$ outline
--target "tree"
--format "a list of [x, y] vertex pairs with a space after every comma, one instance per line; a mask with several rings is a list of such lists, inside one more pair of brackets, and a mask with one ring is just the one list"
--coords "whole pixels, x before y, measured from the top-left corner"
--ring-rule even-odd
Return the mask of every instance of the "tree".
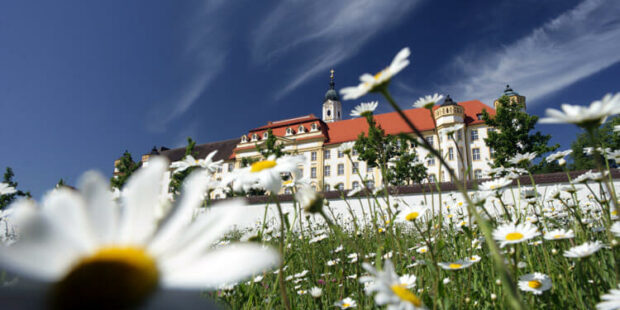
[[369, 167], [380, 167], [384, 183], [391, 183], [391, 178], [392, 174], [387, 173], [389, 160], [399, 155], [399, 150], [398, 139], [394, 136], [385, 134], [385, 132], [381, 127], [377, 125], [373, 117], [372, 113], [366, 113], [362, 115], [367, 118], [366, 119], [369, 126], [367, 134], [360, 133], [355, 143], [354, 148], [358, 153], [358, 159], [366, 162]]
[[[570, 168], [574, 170], [592, 169], [596, 167], [594, 160], [591, 155], [584, 154], [584, 148], [588, 147], [592, 147], [592, 142], [587, 132], [583, 132], [578, 135], [575, 141], [571, 145], [573, 152], [571, 155], [573, 162]], [[604, 148], [609, 148], [612, 150], [620, 150], [620, 135], [614, 132], [614, 126], [620, 125], [620, 116], [613, 117], [615, 118], [610, 119], [598, 128], [595, 132], [601, 144], [600, 146]]]
[[[552, 135], [544, 135], [537, 131], [531, 135], [530, 133], [535, 127], [539, 117], [525, 113], [524, 105], [510, 100], [507, 96], [502, 96], [499, 100], [499, 104], [494, 118], [485, 110], [483, 109], [482, 118], [487, 126], [497, 129], [494, 131], [488, 131], [488, 138], [484, 139], [485, 143], [494, 151], [493, 166], [497, 167], [501, 166], [505, 167], [514, 166], [508, 161], [518, 153], [536, 152], [537, 157], [541, 157], [545, 154], [553, 151], [559, 148], [558, 144], [551, 146], [547, 146]], [[529, 168], [532, 172], [550, 171], [551, 165], [543, 159], [539, 163]]]
[[407, 185], [415, 183], [419, 183], [427, 177], [427, 170], [423, 163], [418, 160], [418, 156], [414, 146], [410, 146], [406, 138], [401, 138], [398, 140], [400, 146], [397, 152], [395, 159], [391, 161], [394, 164], [388, 166], [387, 176], [391, 185]]
[[112, 187], [115, 188], [122, 189], [122, 188], [132, 174], [136, 170], [141, 166], [141, 162], [134, 162], [131, 154], [126, 150], [122, 156], [119, 160], [118, 164], [115, 165], [116, 171], [115, 175], [111, 178], [110, 182]]
[[277, 158], [282, 157], [286, 153], [283, 151], [284, 145], [278, 142], [277, 144], [277, 139], [275, 135], [273, 135], [272, 130], [268, 128], [268, 138], [261, 144], [256, 144], [257, 149], [265, 159], [266, 159], [273, 155]]
[[2, 183], [5, 183], [17, 190], [15, 193], [3, 195], [0, 195], [0, 210], [4, 209], [14, 201], [18, 197], [31, 197], [30, 192], [24, 192], [17, 189], [18, 183], [13, 180], [14, 173], [11, 167], [7, 167], [4, 174]]

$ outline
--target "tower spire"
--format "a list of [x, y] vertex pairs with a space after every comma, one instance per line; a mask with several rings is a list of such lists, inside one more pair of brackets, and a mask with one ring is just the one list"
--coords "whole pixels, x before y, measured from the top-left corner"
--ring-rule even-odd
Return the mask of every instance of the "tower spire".
[[330, 84], [330, 89], [335, 89], [334, 72], [335, 72], [333, 68], [330, 71], [330, 81], [329, 86]]

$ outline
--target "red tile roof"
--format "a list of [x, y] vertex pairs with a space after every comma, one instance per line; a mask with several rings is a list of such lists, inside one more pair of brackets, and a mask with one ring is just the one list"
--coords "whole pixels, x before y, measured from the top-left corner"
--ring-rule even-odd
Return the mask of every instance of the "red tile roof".
[[[327, 124], [328, 128], [327, 132], [329, 139], [326, 144], [333, 144], [356, 140], [360, 132], [367, 133], [368, 125], [365, 118], [359, 118], [339, 121]], [[382, 114], [375, 115], [376, 122], [388, 134], [408, 133], [412, 132], [396, 111]], [[477, 119], [477, 114], [481, 113], [484, 108], [490, 114], [495, 116], [495, 110], [488, 106], [477, 100], [471, 100], [457, 103], [465, 109], [465, 122], [468, 126], [485, 122]], [[432, 130], [434, 126], [431, 116], [428, 110], [420, 108], [404, 110], [405, 114], [420, 131]], [[435, 105], [435, 109], [439, 107]]]

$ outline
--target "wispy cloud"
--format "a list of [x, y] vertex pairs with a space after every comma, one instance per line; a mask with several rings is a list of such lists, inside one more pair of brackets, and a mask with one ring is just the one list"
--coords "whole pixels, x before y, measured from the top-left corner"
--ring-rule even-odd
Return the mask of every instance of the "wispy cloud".
[[180, 66], [188, 68], [188, 72], [194, 73], [183, 79], [179, 87], [160, 103], [156, 105], [148, 114], [147, 129], [152, 132], [164, 132], [168, 124], [188, 111], [194, 103], [198, 100], [214, 78], [221, 73], [227, 56], [226, 47], [227, 38], [221, 35], [222, 25], [229, 20], [221, 15], [225, 1], [206, 1], [201, 8], [195, 10], [186, 27], [185, 47], [181, 55]]
[[457, 57], [451, 65], [450, 70], [456, 69], [462, 73], [455, 75], [453, 80], [443, 87], [463, 100], [479, 99], [488, 104], [501, 93], [503, 87], [507, 82], [526, 95], [529, 102], [536, 105], [536, 100], [558, 91], [576, 82], [600, 71], [620, 61], [620, 2], [615, 0], [587, 0], [570, 10], [565, 12], [535, 29], [528, 35], [508, 45], [500, 47], [496, 50], [481, 53], [477, 50]]
[[280, 99], [320, 72], [326, 72], [329, 68], [356, 54], [367, 41], [378, 34], [401, 21], [419, 1], [404, 0], [392, 1], [361, 0], [353, 1], [336, 1], [323, 0], [306, 2], [292, 1], [283, 1], [257, 28], [254, 34], [252, 59], [258, 64], [272, 64], [281, 61], [290, 61], [293, 56], [296, 60], [288, 73], [286, 85], [275, 95], [275, 99]]

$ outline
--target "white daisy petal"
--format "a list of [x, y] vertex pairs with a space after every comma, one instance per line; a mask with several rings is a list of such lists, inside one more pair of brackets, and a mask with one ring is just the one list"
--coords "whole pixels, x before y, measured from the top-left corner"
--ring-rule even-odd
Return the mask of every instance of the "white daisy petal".
[[86, 215], [92, 228], [93, 236], [100, 243], [109, 243], [113, 240], [115, 231], [117, 227], [118, 211], [117, 205], [113, 201], [112, 193], [110, 192], [108, 184], [101, 174], [93, 171], [88, 171], [80, 179], [78, 187], [83, 194], [83, 196], [86, 201]]

